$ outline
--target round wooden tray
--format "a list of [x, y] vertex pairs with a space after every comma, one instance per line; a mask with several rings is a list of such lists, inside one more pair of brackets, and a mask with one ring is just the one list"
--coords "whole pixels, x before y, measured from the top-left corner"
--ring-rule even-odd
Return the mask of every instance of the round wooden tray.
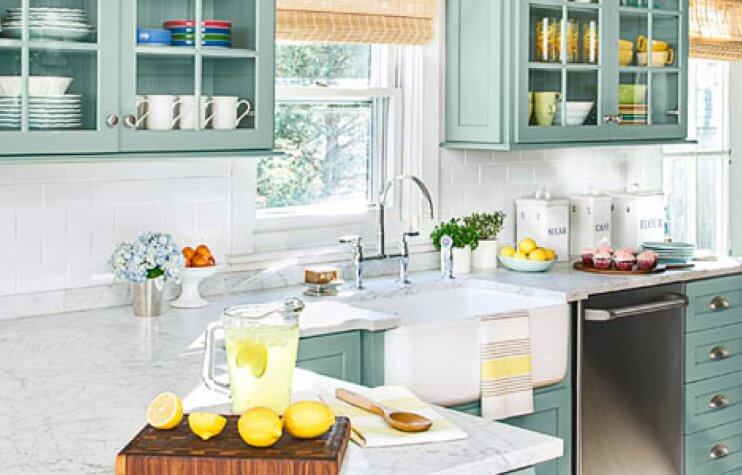
[[606, 269], [599, 269], [584, 264], [580, 261], [574, 263], [574, 269], [579, 271], [591, 273], [611, 275], [643, 275], [661, 273], [666, 271], [667, 267], [663, 265], [659, 265], [651, 270], [640, 270], [622, 271], [614, 268]]

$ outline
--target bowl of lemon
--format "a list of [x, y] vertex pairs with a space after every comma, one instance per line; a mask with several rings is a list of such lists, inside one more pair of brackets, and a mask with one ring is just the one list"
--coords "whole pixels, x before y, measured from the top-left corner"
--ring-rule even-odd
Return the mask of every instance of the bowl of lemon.
[[520, 272], [545, 272], [550, 270], [557, 261], [557, 256], [554, 250], [543, 247], [539, 247], [535, 240], [527, 238], [522, 240], [518, 243], [517, 248], [512, 246], [505, 246], [500, 250], [499, 259], [503, 266], [510, 270]]

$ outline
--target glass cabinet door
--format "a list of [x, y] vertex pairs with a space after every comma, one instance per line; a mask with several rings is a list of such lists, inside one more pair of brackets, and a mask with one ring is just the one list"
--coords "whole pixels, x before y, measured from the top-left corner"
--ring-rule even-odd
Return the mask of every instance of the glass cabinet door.
[[518, 53], [518, 81], [516, 107], [518, 142], [593, 141], [608, 139], [610, 131], [603, 119], [604, 107], [602, 102], [606, 81], [603, 47], [605, 35], [603, 28], [605, 13], [604, 0], [555, 1], [545, 0], [530, 0], [520, 2], [520, 29]]
[[683, 22], [687, 21], [687, 2], [683, 0], [618, 0], [618, 39], [616, 64], [618, 73], [613, 76], [618, 88], [610, 101], [610, 118], [613, 128], [612, 138], [673, 138], [684, 137], [686, 128], [684, 111], [687, 103], [687, 68], [686, 59], [687, 37]]
[[0, 0], [0, 154], [58, 154], [114, 152], [118, 147], [117, 82], [104, 79], [110, 75], [117, 76], [117, 17], [110, 7], [106, 13], [101, 7], [102, 0]]
[[266, 149], [272, 148], [273, 103], [273, 9], [259, 5], [259, 0], [122, 0], [122, 46], [121, 102], [124, 126], [121, 132], [121, 151], [144, 151]]

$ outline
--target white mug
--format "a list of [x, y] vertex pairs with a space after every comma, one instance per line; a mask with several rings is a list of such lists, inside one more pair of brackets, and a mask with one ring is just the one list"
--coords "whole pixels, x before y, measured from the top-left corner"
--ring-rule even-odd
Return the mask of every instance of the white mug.
[[142, 102], [147, 105], [147, 110], [136, 122], [137, 127], [145, 120], [146, 129], [151, 130], [172, 130], [180, 118], [180, 114], [175, 115], [175, 111], [181, 101], [175, 96], [169, 95], [147, 95]]
[[[182, 130], [196, 130], [196, 96], [191, 95], [189, 96], [179, 96], [180, 110], [180, 117], [179, 128]], [[213, 102], [206, 96], [201, 96], [200, 105], [200, 114], [199, 129], [205, 129], [209, 122], [206, 116], [208, 108]]]
[[[211, 98], [212, 108], [212, 114], [207, 119], [207, 123], [211, 121], [213, 129], [222, 130], [232, 130], [237, 128], [242, 120], [251, 112], [251, 104], [246, 100], [240, 100], [235, 96], [215, 96]], [[247, 109], [238, 117], [238, 110], [243, 104]]]

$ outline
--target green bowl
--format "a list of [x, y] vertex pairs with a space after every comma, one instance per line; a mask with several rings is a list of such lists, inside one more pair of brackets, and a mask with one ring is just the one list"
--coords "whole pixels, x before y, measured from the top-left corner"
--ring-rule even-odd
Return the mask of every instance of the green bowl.
[[619, 84], [619, 103], [624, 105], [631, 104], [646, 104], [647, 97], [647, 85], [641, 84]]
[[509, 270], [520, 272], [545, 272], [550, 270], [555, 264], [557, 260], [547, 261], [541, 261], [518, 259], [501, 255], [499, 258], [500, 262]]

